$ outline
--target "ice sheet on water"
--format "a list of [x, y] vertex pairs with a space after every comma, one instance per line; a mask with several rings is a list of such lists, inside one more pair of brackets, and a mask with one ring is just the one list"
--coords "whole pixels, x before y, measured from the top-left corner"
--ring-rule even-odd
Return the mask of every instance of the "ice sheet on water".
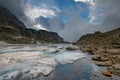
[[57, 62], [61, 64], [72, 63], [77, 60], [80, 59], [81, 59], [85, 58], [85, 54], [79, 51], [66, 51], [57, 55], [55, 55], [55, 58]]

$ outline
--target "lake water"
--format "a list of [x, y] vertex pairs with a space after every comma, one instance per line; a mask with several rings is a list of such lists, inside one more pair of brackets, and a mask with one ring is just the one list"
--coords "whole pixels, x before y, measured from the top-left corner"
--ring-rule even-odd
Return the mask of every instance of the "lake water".
[[[42, 64], [37, 64], [36, 62], [32, 61], [27, 61], [13, 65], [9, 65], [5, 67], [1, 67], [0, 70], [0, 80], [109, 80], [114, 79], [119, 80], [120, 78], [118, 76], [114, 76], [111, 78], [103, 76], [100, 71], [106, 69], [106, 67], [100, 67], [94, 64], [91, 59], [91, 55], [87, 54], [89, 53], [84, 53], [79, 50], [73, 51], [67, 51], [65, 48], [69, 46], [73, 46], [70, 44], [48, 44], [50, 45], [46, 44], [48, 45], [25, 45], [9, 46], [0, 48], [0, 54], [13, 54], [17, 52], [28, 52], [27, 54], [34, 52], [34, 54], [40, 52], [44, 53], [44, 57], [49, 57], [55, 59], [56, 64], [54, 64], [50, 63], [50, 65]], [[32, 67], [32, 69], [36, 69], [36, 67], [43, 67], [45, 71], [51, 69], [51, 72], [47, 75], [43, 75], [42, 73], [38, 73], [37, 71], [37, 75], [33, 76], [35, 75], [28, 74], [29, 72], [24, 73], [20, 72], [30, 67]], [[19, 71], [19, 75], [18, 73]], [[98, 76], [95, 76], [96, 75]]]

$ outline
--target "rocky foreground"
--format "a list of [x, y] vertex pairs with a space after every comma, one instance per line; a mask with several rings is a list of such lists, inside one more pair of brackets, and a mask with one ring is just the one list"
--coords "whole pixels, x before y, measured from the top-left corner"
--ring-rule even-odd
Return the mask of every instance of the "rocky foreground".
[[88, 34], [81, 37], [75, 44], [81, 45], [81, 47], [82, 45], [81, 50], [85, 52], [89, 52], [93, 55], [92, 59], [94, 63], [100, 66], [106, 66], [109, 68], [106, 70], [101, 72], [102, 74], [106, 76], [111, 77], [113, 73], [114, 74], [120, 76], [120, 28], [107, 32], [103, 33], [99, 32], [95, 32], [95, 34]]

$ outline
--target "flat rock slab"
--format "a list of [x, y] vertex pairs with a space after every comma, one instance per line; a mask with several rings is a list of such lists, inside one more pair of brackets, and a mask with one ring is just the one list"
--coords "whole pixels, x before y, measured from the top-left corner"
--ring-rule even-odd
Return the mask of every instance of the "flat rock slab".
[[120, 70], [120, 64], [115, 64], [112, 66], [116, 69]]
[[111, 66], [112, 65], [112, 61], [103, 61], [105, 62], [101, 61], [94, 61], [95, 64], [101, 66]]
[[105, 57], [98, 55], [94, 55], [92, 58], [92, 60], [99, 61], [108, 61], [109, 59]]

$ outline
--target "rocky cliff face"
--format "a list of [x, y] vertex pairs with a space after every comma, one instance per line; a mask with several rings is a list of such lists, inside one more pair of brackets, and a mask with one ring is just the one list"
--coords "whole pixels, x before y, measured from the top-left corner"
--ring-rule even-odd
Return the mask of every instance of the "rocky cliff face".
[[42, 42], [57, 43], [63, 42], [63, 40], [57, 33], [44, 31], [43, 30], [39, 30], [39, 31], [31, 29], [27, 29], [23, 23], [13, 14], [7, 9], [1, 6], [0, 7], [0, 39], [1, 41], [5, 41], [9, 43], [27, 43]]
[[88, 34], [81, 37], [75, 44], [77, 44], [85, 46], [94, 47], [99, 47], [97, 46], [101, 47], [99, 46], [110, 47], [108, 48], [113, 47], [120, 47], [120, 28], [107, 32], [104, 33], [96, 32], [93, 34]]

